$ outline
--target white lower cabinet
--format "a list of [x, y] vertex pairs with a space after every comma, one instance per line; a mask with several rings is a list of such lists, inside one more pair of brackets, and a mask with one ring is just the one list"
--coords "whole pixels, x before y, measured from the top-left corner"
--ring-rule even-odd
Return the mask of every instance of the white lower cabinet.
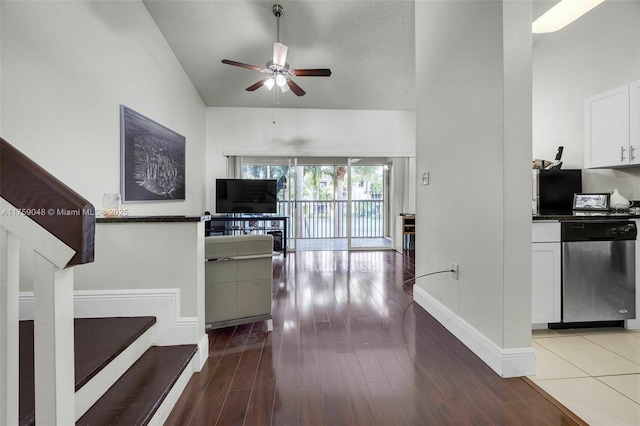
[[532, 324], [541, 324], [561, 321], [561, 256], [560, 223], [533, 223], [532, 264]]
[[560, 322], [561, 318], [561, 251], [559, 242], [552, 243], [533, 243], [532, 256], [532, 323], [536, 324], [541, 323]]

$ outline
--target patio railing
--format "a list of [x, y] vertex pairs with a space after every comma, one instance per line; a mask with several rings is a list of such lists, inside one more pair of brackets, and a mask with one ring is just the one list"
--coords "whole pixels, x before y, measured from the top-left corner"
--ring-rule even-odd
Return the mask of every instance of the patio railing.
[[[347, 200], [302, 200], [295, 202], [297, 211], [301, 216], [299, 220], [295, 218], [293, 212], [289, 211], [290, 204], [283, 201], [279, 202], [278, 213], [290, 216], [290, 236], [296, 235], [300, 239], [347, 238]], [[351, 200], [351, 236], [358, 238], [380, 238], [384, 236], [383, 200]]]

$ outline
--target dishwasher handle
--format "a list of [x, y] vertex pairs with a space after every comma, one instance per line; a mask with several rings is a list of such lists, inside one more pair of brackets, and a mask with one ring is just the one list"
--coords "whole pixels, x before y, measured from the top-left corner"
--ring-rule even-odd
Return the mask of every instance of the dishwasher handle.
[[586, 239], [580, 241], [611, 241], [630, 240], [635, 240], [635, 238], [614, 238], [605, 236], [603, 237], [598, 237], [592, 236], [594, 237], [586, 237]]

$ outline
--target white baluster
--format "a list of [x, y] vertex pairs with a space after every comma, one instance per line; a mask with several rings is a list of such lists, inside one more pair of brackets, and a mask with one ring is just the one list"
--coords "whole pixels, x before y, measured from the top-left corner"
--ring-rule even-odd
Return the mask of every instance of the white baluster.
[[60, 269], [35, 252], [34, 261], [34, 331], [35, 391], [36, 425], [73, 425], [75, 420], [74, 348], [73, 301], [73, 268]]
[[18, 238], [0, 226], [0, 425], [13, 425], [18, 424], [19, 394], [19, 289], [19, 254], [20, 242]]

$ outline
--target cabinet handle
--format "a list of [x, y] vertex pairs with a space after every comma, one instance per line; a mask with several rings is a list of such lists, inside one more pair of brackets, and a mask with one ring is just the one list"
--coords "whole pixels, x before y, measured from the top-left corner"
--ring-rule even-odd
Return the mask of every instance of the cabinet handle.
[[634, 153], [636, 149], [634, 146], [630, 146], [630, 161], [634, 161], [636, 157], [634, 154]]
[[625, 149], [622, 145], [621, 148], [621, 161], [624, 162], [625, 160], [624, 153]]

